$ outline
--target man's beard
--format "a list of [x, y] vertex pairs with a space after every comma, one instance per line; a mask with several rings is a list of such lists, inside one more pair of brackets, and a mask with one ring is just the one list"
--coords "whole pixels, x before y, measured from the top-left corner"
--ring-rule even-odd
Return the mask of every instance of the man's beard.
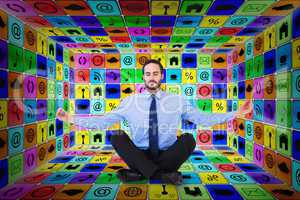
[[[160, 88], [161, 82], [159, 82], [155, 85], [158, 85], [156, 86], [151, 87], [150, 85], [146, 84], [145, 83], [145, 87], [151, 90], [157, 90], [155, 89]], [[151, 83], [150, 82], [150, 84], [151, 84]]]

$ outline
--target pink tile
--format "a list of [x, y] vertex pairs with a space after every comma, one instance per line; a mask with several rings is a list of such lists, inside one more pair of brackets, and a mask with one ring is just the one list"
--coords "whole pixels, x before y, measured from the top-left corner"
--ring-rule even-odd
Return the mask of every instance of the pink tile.
[[149, 36], [150, 34], [150, 28], [138, 27], [129, 27], [128, 30], [131, 36]]
[[253, 98], [258, 99], [263, 99], [264, 97], [264, 78], [256, 78], [258, 79], [254, 79], [253, 84]]

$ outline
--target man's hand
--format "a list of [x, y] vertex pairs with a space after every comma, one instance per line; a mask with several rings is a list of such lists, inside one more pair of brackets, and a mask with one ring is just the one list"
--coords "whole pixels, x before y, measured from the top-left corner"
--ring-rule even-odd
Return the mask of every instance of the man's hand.
[[252, 112], [253, 110], [253, 105], [251, 100], [246, 100], [244, 104], [240, 107], [239, 108], [237, 114], [238, 117], [242, 117], [244, 115]]
[[57, 111], [56, 116], [59, 120], [67, 122], [72, 122], [72, 116], [68, 113], [66, 112], [61, 108], [60, 107]]

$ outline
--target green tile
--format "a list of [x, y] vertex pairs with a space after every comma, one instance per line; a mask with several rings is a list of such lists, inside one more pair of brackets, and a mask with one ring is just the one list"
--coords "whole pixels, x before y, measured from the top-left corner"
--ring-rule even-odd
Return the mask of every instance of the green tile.
[[209, 200], [211, 199], [208, 192], [204, 186], [203, 185], [191, 184], [187, 184], [185, 185], [181, 185], [177, 187], [178, 192], [181, 200]]
[[149, 27], [150, 25], [150, 18], [146, 16], [125, 16], [125, 21], [128, 27]]
[[189, 15], [193, 16], [194, 15], [204, 15], [207, 11], [211, 3], [211, 0], [194, 0], [192, 1], [190, 0], [186, 0], [182, 2], [180, 9], [180, 15]]
[[35, 53], [25, 49], [24, 54], [25, 63], [24, 68], [24, 73], [34, 75], [36, 74], [36, 55]]
[[212, 110], [212, 101], [211, 99], [207, 99], [203, 100], [204, 99], [198, 99], [197, 102], [197, 106], [200, 110], [204, 112], [209, 112], [209, 114]]
[[276, 103], [276, 124], [279, 125], [287, 127], [291, 127], [291, 101], [289, 100], [277, 100]]
[[120, 181], [116, 175], [116, 173], [112, 173], [104, 172], [100, 174], [97, 178], [95, 182], [97, 184], [119, 184], [120, 182]]
[[121, 69], [121, 83], [135, 83], [135, 69]]
[[246, 200], [274, 200], [274, 199], [271, 194], [266, 191], [258, 185], [248, 184], [245, 184], [241, 185], [234, 185], [234, 186], [237, 190], [243, 197]]
[[254, 62], [253, 59], [250, 59], [246, 61], [246, 79], [250, 79], [253, 78], [254, 74], [254, 68], [253, 70], [254, 66]]
[[291, 97], [291, 73], [289, 72], [285, 72], [283, 73], [279, 73], [275, 76], [276, 80], [276, 93], [277, 99], [290, 99]]
[[170, 40], [170, 43], [189, 43], [190, 39], [190, 36], [172, 36]]
[[276, 141], [277, 151], [282, 154], [287, 156], [291, 156], [292, 146], [291, 130], [283, 128], [277, 127], [276, 130]]
[[144, 81], [142, 77], [143, 76], [142, 71], [142, 69], [136, 69], [135, 76], [136, 74], [135, 79], [136, 83], [144, 83]]
[[254, 60], [254, 68], [253, 66], [254, 72], [254, 77], [260, 77], [264, 75], [264, 62], [263, 55], [259, 55], [255, 57]]
[[122, 17], [120, 16], [99, 16], [97, 17], [98, 19], [105, 28], [114, 27], [124, 27], [125, 25]]
[[23, 155], [21, 152], [20, 154], [13, 156], [8, 159], [8, 173], [9, 183], [12, 183], [16, 181], [16, 179], [17, 179], [23, 175]]
[[8, 44], [8, 69], [14, 71], [19, 72], [23, 72], [24, 70], [24, 60], [23, 49], [12, 44]]

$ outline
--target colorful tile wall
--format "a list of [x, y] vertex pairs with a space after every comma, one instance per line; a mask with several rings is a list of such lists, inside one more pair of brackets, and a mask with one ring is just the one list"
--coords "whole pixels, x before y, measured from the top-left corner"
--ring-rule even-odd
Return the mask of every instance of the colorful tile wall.
[[[161, 87], [165, 91], [182, 95], [189, 99], [200, 111], [222, 113], [236, 110], [247, 99], [252, 99], [254, 107], [253, 114], [207, 129], [183, 120], [179, 125], [179, 132], [191, 132], [199, 145], [227, 145], [271, 175], [278, 178], [288, 186], [281, 185], [278, 190], [291, 186], [300, 192], [299, 140], [300, 114], [300, 78], [300, 4], [298, 0], [284, 1], [265, 0], [261, 1], [227, 0], [192, 1], [188, 0], [138, 0], [96, 0], [92, 1], [78, 0], [49, 1], [27, 0], [0, 1], [0, 170], [0, 189], [17, 181], [16, 180], [47, 164], [49, 160], [58, 159], [74, 145], [109, 145], [110, 130], [121, 128], [130, 133], [127, 122], [123, 121], [105, 130], [94, 131], [86, 130], [74, 131], [72, 125], [60, 121], [55, 118], [57, 108], [62, 107], [73, 114], [83, 115], [104, 114], [116, 108], [122, 99], [131, 94], [144, 92], [141, 66], [150, 58], [160, 60], [164, 67], [164, 79]], [[272, 187], [275, 183], [263, 183], [256, 169], [239, 164], [239, 169], [254, 169], [249, 176], [226, 174], [222, 175], [208, 163], [197, 163], [196, 170], [212, 168], [210, 174], [200, 175], [201, 182], [221, 176], [222, 181], [204, 188], [200, 187], [194, 190], [202, 192], [205, 198], [219, 199], [222, 188], [231, 193], [235, 199], [251, 199], [251, 191], [258, 191], [263, 199], [285, 198], [284, 194], [273, 192]], [[75, 176], [71, 186], [63, 186], [64, 181], [54, 186], [49, 182], [43, 186], [33, 187], [24, 182], [18, 186], [27, 191], [50, 191], [48, 197], [67, 198], [66, 194], [73, 188], [79, 189]], [[142, 199], [147, 190], [151, 191], [150, 199], [166, 198], [156, 194], [161, 188], [157, 186], [146, 188], [137, 185]], [[103, 189], [87, 184], [78, 195], [79, 199], [85, 192], [90, 198]], [[189, 192], [182, 196], [173, 187], [162, 186], [163, 191], [170, 191], [170, 198], [190, 199]], [[248, 183], [247, 187], [227, 185], [227, 183], [235, 184], [237, 180], [244, 180]], [[84, 170], [90, 172], [84, 161], [78, 168], [71, 166], [77, 172]], [[178, 189], [191, 192], [192, 185]], [[112, 185], [109, 190], [117, 191], [119, 187]], [[205, 162], [214, 162], [215, 158], [209, 157]], [[126, 191], [126, 185], [121, 187], [119, 191]], [[253, 185], [254, 181], [260, 183], [260, 187]], [[126, 198], [122, 193], [118, 199]], [[73, 178], [71, 171], [67, 176]], [[96, 165], [102, 169], [105, 165]]]

